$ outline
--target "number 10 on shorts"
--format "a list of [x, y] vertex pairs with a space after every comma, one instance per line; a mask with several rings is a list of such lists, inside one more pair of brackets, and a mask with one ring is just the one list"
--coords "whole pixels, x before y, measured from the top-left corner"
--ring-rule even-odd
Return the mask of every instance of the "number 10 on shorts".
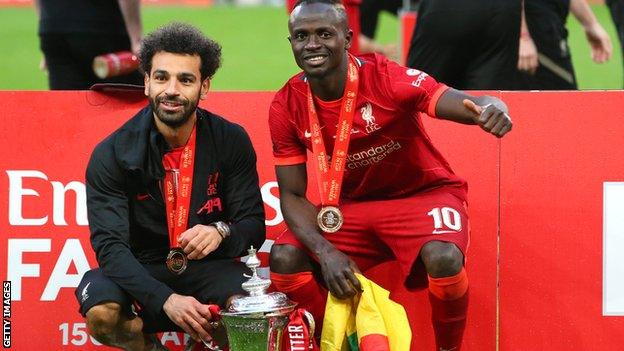
[[431, 234], [435, 234], [454, 233], [461, 231], [462, 228], [461, 217], [459, 212], [453, 208], [449, 207], [437, 207], [426, 213], [433, 218], [433, 223], [434, 229]]

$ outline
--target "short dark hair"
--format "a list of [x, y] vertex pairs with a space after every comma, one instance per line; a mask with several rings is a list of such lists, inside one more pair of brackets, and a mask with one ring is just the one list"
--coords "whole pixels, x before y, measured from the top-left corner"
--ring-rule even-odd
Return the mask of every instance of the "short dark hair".
[[152, 59], [155, 54], [162, 51], [166, 52], [179, 54], [198, 55], [201, 61], [200, 71], [202, 80], [212, 77], [220, 66], [221, 62], [221, 47], [218, 43], [204, 35], [199, 29], [189, 24], [177, 22], [173, 22], [160, 27], [146, 36], [143, 41], [139, 55], [140, 64], [143, 71], [147, 73], [151, 72], [152, 64]]
[[293, 9], [298, 6], [303, 4], [308, 5], [306, 4], [320, 3], [327, 4], [335, 6], [342, 6], [342, 2], [339, 0], [297, 0], [294, 6], [293, 5]]
[[330, 5], [335, 9], [338, 15], [339, 20], [344, 22], [346, 24], [348, 23], [347, 18], [347, 14], [344, 6], [341, 0], [297, 0], [294, 6], [293, 5], [293, 10], [299, 6], [305, 5], [309, 5], [317, 3]]

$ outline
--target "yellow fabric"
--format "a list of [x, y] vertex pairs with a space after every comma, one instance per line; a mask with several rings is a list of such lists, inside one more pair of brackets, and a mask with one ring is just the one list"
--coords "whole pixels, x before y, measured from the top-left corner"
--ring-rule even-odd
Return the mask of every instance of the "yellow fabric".
[[387, 335], [390, 347], [389, 351], [409, 351], [411, 339], [411, 331], [405, 310], [401, 305], [389, 299], [389, 292], [360, 274], [355, 274], [359, 280], [363, 290], [361, 294], [351, 299], [339, 300], [329, 293], [326, 307], [320, 346], [321, 351], [351, 351], [358, 350], [357, 345], [355, 348], [349, 347], [348, 338], [354, 339], [356, 331], [358, 346], [364, 336], [372, 334]]

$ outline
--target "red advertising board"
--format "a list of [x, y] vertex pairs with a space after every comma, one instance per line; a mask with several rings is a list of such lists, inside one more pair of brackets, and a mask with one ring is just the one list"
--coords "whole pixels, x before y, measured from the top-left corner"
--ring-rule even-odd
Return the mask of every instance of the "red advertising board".
[[[515, 118], [514, 131], [502, 142], [501, 187], [500, 342], [500, 350], [624, 350], [624, 314], [603, 316], [603, 183], [608, 182], [624, 182], [624, 127], [623, 123], [624, 92], [571, 92], [564, 93], [517, 94], [505, 93], [503, 97], [513, 109]], [[621, 274], [614, 279], [624, 280], [624, 266], [619, 266]], [[617, 232], [617, 236], [624, 237], [624, 225]], [[624, 217], [624, 207], [618, 216]], [[618, 297], [624, 298], [624, 289]], [[624, 247], [620, 247], [619, 254], [623, 253]]]
[[[606, 93], [495, 93], [508, 101], [515, 123], [513, 132], [501, 141], [473, 127], [425, 118], [425, 123], [432, 139], [449, 161], [456, 172], [468, 180], [472, 237], [467, 262], [472, 298], [463, 350], [620, 350], [623, 342], [624, 313], [603, 317], [602, 182], [624, 182], [624, 155], [621, 150], [624, 126], [620, 123], [624, 92]], [[4, 105], [0, 137], [3, 142], [0, 160], [0, 265], [4, 281], [11, 281], [10, 327], [12, 348], [18, 350], [100, 350], [87, 335], [73, 292], [83, 272], [96, 264], [89, 242], [84, 199], [84, 169], [94, 145], [124, 122], [146, 103], [141, 94], [105, 94], [94, 92], [0, 92]], [[273, 238], [284, 229], [273, 168], [270, 141], [266, 121], [271, 92], [238, 93], [219, 92], [210, 94], [202, 106], [244, 126], [252, 138], [258, 157], [258, 168], [267, 217], [268, 239], [262, 250], [264, 261]], [[434, 350], [429, 305], [424, 292], [409, 296], [396, 281], [393, 264], [374, 268], [371, 277], [393, 290], [393, 297], [406, 306], [413, 328], [413, 350]], [[166, 333], [162, 337], [167, 347], [178, 348], [182, 342], [180, 334]], [[318, 198], [315, 188], [310, 186], [311, 198]]]

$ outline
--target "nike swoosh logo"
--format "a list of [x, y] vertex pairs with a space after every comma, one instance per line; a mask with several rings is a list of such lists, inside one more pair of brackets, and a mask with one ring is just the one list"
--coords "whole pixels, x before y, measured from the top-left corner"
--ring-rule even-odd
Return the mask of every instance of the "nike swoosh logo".
[[437, 234], [452, 233], [458, 233], [457, 231], [451, 230], [435, 230], [431, 233], [433, 234]]
[[139, 201], [143, 201], [149, 199], [149, 194], [137, 194], [136, 199]]

